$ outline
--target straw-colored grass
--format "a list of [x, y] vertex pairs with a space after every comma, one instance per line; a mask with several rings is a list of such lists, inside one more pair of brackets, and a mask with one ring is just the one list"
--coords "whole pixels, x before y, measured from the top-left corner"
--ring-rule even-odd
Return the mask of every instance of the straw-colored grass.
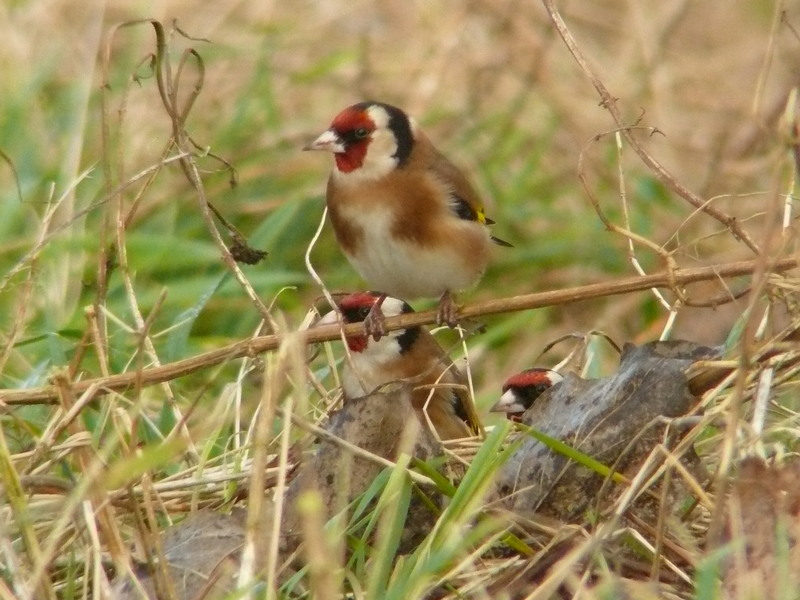
[[[340, 254], [329, 228], [311, 245], [321, 217], [327, 161], [298, 151], [343, 107], [366, 96], [393, 102], [415, 115], [440, 148], [466, 169], [485, 196], [496, 233], [516, 246], [498, 251], [481, 285], [462, 296], [471, 336], [437, 332], [443, 345], [466, 358], [478, 408], [491, 428], [487, 439], [454, 444], [448, 450], [470, 468], [457, 490], [441, 479], [433, 486], [452, 497], [433, 532], [409, 556], [393, 559], [403, 513], [389, 501], [372, 506], [353, 527], [353, 538], [370, 539], [344, 564], [336, 528], [319, 534], [310, 570], [284, 585], [283, 596], [395, 598], [452, 597], [579, 598], [717, 597], [723, 551], [713, 549], [727, 527], [723, 499], [743, 456], [768, 456], [779, 465], [797, 451], [797, 296], [794, 191], [798, 152], [795, 137], [800, 7], [790, 2], [512, 2], [243, 2], [84, 3], [30, 0], [1, 7], [0, 180], [0, 360], [2, 520], [0, 531], [0, 598], [108, 598], [111, 578], [161, 554], [158, 531], [198, 508], [250, 507], [250, 542], [256, 504], [281, 493], [330, 411], [338, 407], [337, 343], [305, 346], [309, 311], [324, 293], [305, 265], [305, 254], [328, 290], [351, 290], [363, 285]], [[656, 448], [640, 475], [594, 524], [560, 524], [516, 514], [511, 536], [505, 518], [484, 503], [505, 439], [505, 423], [486, 413], [507, 376], [525, 367], [564, 364], [588, 377], [613, 372], [617, 354], [606, 337], [618, 343], [681, 338], [723, 346], [726, 360], [697, 369], [724, 373], [704, 395], [685, 441], [674, 451]], [[697, 504], [682, 523], [638, 523], [624, 518], [631, 503], [664, 477], [681, 478]], [[404, 498], [412, 488], [404, 465], [390, 465], [369, 494]], [[705, 490], [675, 462], [693, 441], [714, 478]], [[228, 249], [236, 244], [269, 254], [257, 264], [236, 263]], [[276, 598], [280, 566], [273, 554], [259, 577]], [[506, 298], [578, 287], [577, 291], [511, 301]], [[432, 322], [429, 311], [394, 324]], [[412, 479], [424, 489], [435, 475], [416, 472]], [[264, 542], [267, 554], [277, 546], [277, 531]]]

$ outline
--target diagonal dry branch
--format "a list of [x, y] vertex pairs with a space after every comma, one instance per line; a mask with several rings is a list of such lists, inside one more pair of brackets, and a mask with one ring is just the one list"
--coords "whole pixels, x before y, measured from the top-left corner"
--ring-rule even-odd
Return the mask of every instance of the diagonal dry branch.
[[619, 131], [642, 161], [656, 176], [662, 183], [696, 208], [725, 225], [737, 239], [741, 241], [756, 254], [760, 254], [760, 248], [744, 229], [736, 218], [721, 211], [711, 205], [681, 183], [642, 146], [633, 134], [633, 128], [625, 122], [617, 105], [617, 98], [612, 95], [598, 76], [594, 72], [565, 23], [555, 5], [555, 0], [542, 0], [545, 7], [557, 31], [580, 68], [590, 80], [601, 99], [600, 105], [607, 110], [616, 124]]
[[[751, 274], [764, 267], [762, 260], [750, 260], [696, 268], [685, 268], [643, 276], [628, 277], [608, 282], [478, 302], [461, 307], [457, 317], [464, 319], [558, 305], [656, 288], [668, 288], [672, 285], [685, 285], [696, 282], [729, 278]], [[339, 326], [333, 325], [295, 333], [260, 336], [243, 340], [215, 350], [163, 365], [109, 376], [74, 382], [73, 393], [80, 394], [95, 385], [99, 394], [134, 387], [145, 387], [167, 381], [235, 359], [277, 349], [284, 340], [286, 335], [302, 335], [304, 343], [308, 344], [340, 339], [342, 332]], [[0, 390], [0, 405], [6, 410], [15, 405], [52, 404], [58, 402], [58, 391], [54, 385], [16, 390]], [[386, 331], [435, 323], [437, 311], [430, 310], [386, 319]], [[800, 266], [800, 257], [789, 257], [774, 261], [769, 270], [773, 273], [780, 273]], [[344, 327], [344, 334], [363, 333], [363, 324], [352, 324]]]

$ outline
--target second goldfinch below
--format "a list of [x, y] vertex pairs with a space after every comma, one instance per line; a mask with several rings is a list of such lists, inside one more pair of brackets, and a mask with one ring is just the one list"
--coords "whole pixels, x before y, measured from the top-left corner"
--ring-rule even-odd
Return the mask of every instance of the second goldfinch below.
[[[412, 386], [411, 403], [424, 427], [429, 423], [442, 440], [470, 437], [480, 431], [479, 421], [467, 389], [465, 376], [450, 359], [435, 339], [424, 327], [414, 326], [406, 329], [393, 331], [376, 341], [365, 334], [349, 335], [346, 339], [350, 355], [344, 359], [342, 370], [342, 385], [345, 402], [374, 392], [391, 383], [406, 382]], [[380, 298], [384, 298], [384, 309], [388, 317], [413, 312], [408, 303], [376, 292], [362, 292], [348, 295], [337, 302], [344, 323], [358, 323], [364, 320]], [[318, 321], [317, 325], [335, 324], [338, 315], [333, 310]]]

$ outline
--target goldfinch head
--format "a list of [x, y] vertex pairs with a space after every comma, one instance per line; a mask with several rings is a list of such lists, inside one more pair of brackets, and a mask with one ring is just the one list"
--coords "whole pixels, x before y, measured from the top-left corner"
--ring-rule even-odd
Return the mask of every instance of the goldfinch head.
[[531, 368], [509, 377], [503, 385], [501, 399], [491, 408], [491, 412], [507, 412], [510, 419], [515, 420], [531, 407], [536, 399], [549, 388], [561, 382], [564, 378], [558, 372], [544, 368]]
[[404, 165], [407, 161], [414, 143], [414, 122], [400, 109], [386, 103], [367, 101], [350, 106], [339, 113], [333, 120], [330, 127], [312, 142], [303, 149], [327, 151], [334, 153], [335, 165], [334, 176], [347, 180], [358, 179], [377, 179]]
[[[416, 326], [403, 330], [395, 330], [388, 333], [377, 341], [373, 340], [366, 333], [347, 336], [347, 345], [351, 352], [358, 353], [376, 353], [391, 355], [402, 355], [408, 350], [419, 335], [420, 327]], [[373, 307], [384, 295], [378, 292], [369, 291], [350, 294], [338, 301], [338, 306], [342, 319], [345, 324], [359, 323], [365, 320]], [[390, 296], [386, 296], [381, 306], [383, 313], [387, 318], [413, 312], [412, 308], [406, 302]], [[317, 322], [317, 326], [333, 324], [337, 322], [337, 315], [334, 310], [325, 315]]]

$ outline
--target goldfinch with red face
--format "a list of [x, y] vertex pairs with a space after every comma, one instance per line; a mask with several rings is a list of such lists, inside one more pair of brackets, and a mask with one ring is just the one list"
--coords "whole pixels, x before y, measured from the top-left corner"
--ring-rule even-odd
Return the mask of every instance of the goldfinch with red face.
[[503, 385], [501, 398], [489, 411], [494, 412], [505, 412], [510, 420], [519, 421], [523, 413], [531, 407], [536, 399], [549, 388], [561, 382], [564, 378], [556, 371], [544, 368], [531, 368], [509, 377]]
[[[345, 401], [367, 395], [392, 382], [409, 381], [414, 385], [411, 402], [424, 427], [429, 422], [442, 440], [470, 437], [480, 432], [480, 425], [466, 388], [466, 380], [431, 334], [420, 325], [402, 330], [393, 331], [376, 341], [366, 334], [346, 337], [350, 355], [345, 359], [341, 378]], [[378, 301], [383, 299], [383, 313], [390, 317], [414, 311], [408, 304], [396, 298], [375, 292], [364, 292], [349, 295], [341, 299], [338, 306], [345, 324], [363, 322]], [[338, 313], [331, 311], [316, 324], [325, 325], [337, 322]]]
[[[335, 117], [330, 128], [303, 149], [333, 152], [335, 165], [327, 183], [327, 204], [336, 238], [349, 261], [370, 286], [399, 298], [440, 297], [438, 322], [454, 326], [457, 309], [450, 294], [473, 287], [482, 276], [486, 268], [492, 243], [507, 246], [511, 245], [492, 236], [487, 226], [494, 223], [485, 216], [482, 203], [476, 191], [458, 168], [439, 152], [411, 118], [399, 108], [381, 102], [367, 101], [346, 108]], [[366, 324], [382, 335], [381, 302], [378, 302]]]

